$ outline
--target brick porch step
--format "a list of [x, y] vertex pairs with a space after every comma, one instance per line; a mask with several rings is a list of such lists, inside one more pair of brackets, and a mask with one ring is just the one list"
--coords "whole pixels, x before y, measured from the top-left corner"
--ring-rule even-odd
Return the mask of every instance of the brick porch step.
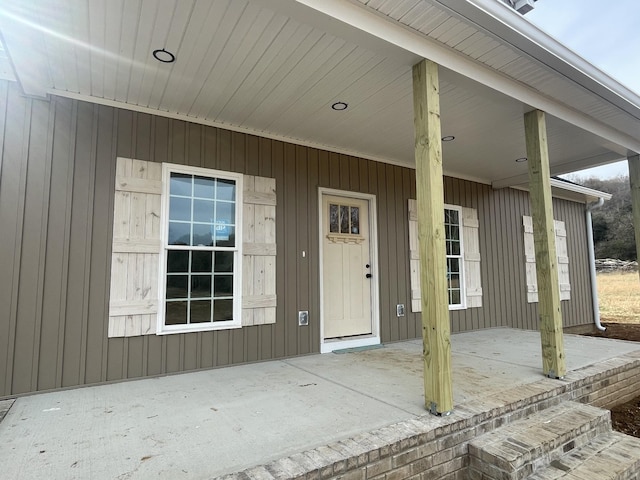
[[526, 480], [586, 479], [593, 480], [628, 480], [640, 478], [640, 439], [616, 432], [610, 432], [601, 435], [588, 444], [580, 448], [576, 449], [556, 460], [552, 461], [550, 465], [540, 469]]
[[611, 426], [609, 411], [583, 404], [572, 402], [562, 402], [560, 404], [538, 412], [525, 419], [507, 425], [479, 437], [469, 442], [469, 450], [470, 462], [469, 471], [471, 480], [520, 480], [526, 478], [540, 468], [548, 465], [573, 449], [582, 447], [601, 434], [610, 432]]

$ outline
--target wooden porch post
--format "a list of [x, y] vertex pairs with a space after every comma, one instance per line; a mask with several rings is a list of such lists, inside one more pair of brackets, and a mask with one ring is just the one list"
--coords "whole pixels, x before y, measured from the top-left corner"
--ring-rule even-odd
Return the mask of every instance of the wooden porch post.
[[419, 250], [420, 254], [420, 280], [421, 288], [425, 405], [432, 414], [449, 414], [453, 408], [450, 331], [446, 274], [446, 266], [441, 135], [439, 95], [438, 65], [428, 60], [424, 60], [413, 66], [414, 118]]
[[632, 206], [634, 229], [635, 233], [636, 251], [640, 258], [640, 155], [636, 155], [628, 157], [629, 177], [631, 194]]
[[543, 373], [552, 378], [562, 378], [566, 372], [563, 338], [563, 329], [558, 276], [558, 271], [550, 178], [550, 173], [546, 130], [545, 113], [538, 110], [525, 113], [524, 119], [529, 176], [531, 206], [534, 230], [534, 239], [538, 288], [540, 328], [542, 348]]

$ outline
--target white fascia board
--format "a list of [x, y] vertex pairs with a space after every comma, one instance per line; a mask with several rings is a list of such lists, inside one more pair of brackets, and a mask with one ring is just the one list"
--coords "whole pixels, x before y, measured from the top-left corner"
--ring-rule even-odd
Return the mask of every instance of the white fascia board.
[[298, 2], [386, 41], [403, 49], [430, 60], [506, 95], [534, 108], [542, 110], [558, 118], [619, 145], [633, 152], [640, 152], [640, 140], [617, 130], [587, 115], [544, 95], [533, 88], [516, 81], [503, 74], [429, 38], [424, 35], [363, 6], [342, 0], [295, 0]]
[[[578, 203], [588, 204], [597, 201], [601, 198], [604, 200], [610, 200], [613, 195], [585, 187], [574, 185], [552, 178], [550, 179], [551, 183], [552, 197], [566, 200]], [[527, 185], [520, 185], [508, 187], [517, 190], [531, 192]]]
[[605, 200], [609, 200], [612, 198], [612, 194], [607, 193], [579, 185], [552, 178], [551, 181], [551, 186], [560, 189], [584, 195], [586, 199], [592, 199], [596, 200], [602, 198]]

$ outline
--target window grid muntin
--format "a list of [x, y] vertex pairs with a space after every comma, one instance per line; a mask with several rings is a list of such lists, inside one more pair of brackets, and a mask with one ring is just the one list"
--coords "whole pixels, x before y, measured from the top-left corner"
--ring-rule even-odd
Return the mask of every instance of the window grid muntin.
[[[165, 200], [163, 210], [164, 251], [163, 274], [160, 283], [164, 305], [158, 326], [158, 333], [168, 333], [207, 330], [240, 326], [241, 302], [241, 225], [239, 221], [242, 214], [242, 175], [226, 172], [204, 170], [198, 167], [185, 167], [165, 164]], [[210, 269], [215, 271], [209, 272], [211, 283], [209, 297], [198, 297], [192, 294], [192, 277], [204, 273], [192, 271], [192, 254], [188, 253], [189, 263], [187, 278], [188, 291], [187, 296], [168, 299], [166, 289], [168, 276], [185, 275], [185, 272], [169, 272], [167, 263], [170, 251], [184, 251], [188, 252], [205, 251], [212, 251], [212, 262]], [[189, 233], [189, 243], [193, 243], [193, 225], [220, 225], [231, 226], [227, 230], [228, 240], [215, 239], [212, 245], [170, 245], [169, 239], [170, 215], [170, 201], [172, 197], [192, 199], [189, 213], [191, 221], [176, 221], [175, 223], [190, 224]], [[194, 323], [189, 306], [182, 323], [170, 324], [165, 316], [167, 303], [177, 305], [183, 302], [211, 302], [208, 321], [203, 323]], [[214, 211], [214, 218], [212, 222], [194, 222], [194, 199], [212, 201], [216, 205], [221, 204], [230, 205], [228, 214], [224, 216], [230, 222], [221, 224], [218, 210]], [[188, 178], [190, 191], [175, 192], [171, 195], [171, 181], [175, 174]], [[208, 198], [196, 193], [198, 179], [213, 181], [213, 198]], [[215, 296], [214, 289], [218, 277], [227, 277], [231, 280], [227, 284], [229, 292]], [[223, 252], [227, 258], [220, 263], [220, 268], [216, 270], [216, 260]], [[215, 237], [215, 229], [210, 234]]]
[[328, 211], [329, 219], [329, 233], [338, 233], [344, 235], [360, 235], [360, 206], [356, 205], [348, 205], [344, 204], [330, 203]]
[[[212, 319], [208, 322], [196, 322], [200, 324], [207, 323], [213, 323], [223, 321], [232, 321], [234, 318], [227, 318], [223, 320], [213, 320], [216, 316], [216, 303], [223, 300], [234, 300], [234, 282], [237, 253], [232, 249], [216, 250], [217, 249], [201, 247], [196, 249], [184, 247], [180, 248], [173, 248], [167, 247], [165, 275], [165, 316], [166, 314], [166, 304], [187, 302], [186, 321], [183, 323], [174, 323], [170, 325], [191, 325], [192, 302], [203, 302], [207, 301], [211, 302], [209, 319]], [[174, 252], [184, 251], [188, 253], [187, 271], [169, 271], [169, 263], [171, 255]], [[193, 257], [193, 253], [199, 251], [211, 252], [211, 263], [209, 272], [197, 270], [194, 270]], [[215, 265], [217, 253], [229, 252], [230, 250], [234, 253], [232, 260], [232, 271], [215, 271]], [[169, 297], [169, 283], [171, 278], [181, 278], [186, 277], [186, 296], [173, 296]], [[201, 295], [196, 291], [194, 295], [194, 278], [210, 278], [209, 291], [209, 295]], [[216, 279], [231, 279], [231, 294], [216, 294]]]
[[462, 211], [461, 207], [453, 206], [445, 206], [444, 218], [446, 254], [447, 274], [447, 289], [449, 306], [456, 308], [463, 308], [465, 296], [464, 287], [464, 258], [462, 234]]
[[[169, 233], [171, 230], [171, 224], [181, 225], [189, 225], [189, 242], [188, 246], [210, 246], [223, 247], [223, 245], [217, 245], [218, 241], [222, 242], [225, 240], [218, 240], [213, 233], [217, 231], [217, 226], [223, 226], [228, 229], [229, 237], [233, 236], [235, 242], [237, 231], [237, 202], [238, 192], [237, 181], [230, 179], [226, 179], [215, 176], [207, 177], [196, 174], [187, 174], [180, 172], [171, 171], [169, 174], [169, 180], [170, 184], [169, 189], [168, 222]], [[171, 199], [179, 199], [190, 200], [189, 220], [171, 220]], [[214, 208], [213, 213], [213, 217], [210, 222], [196, 221], [194, 211], [197, 200], [211, 202]], [[212, 245], [193, 245], [195, 240], [194, 233], [197, 226], [206, 226], [209, 230], [212, 236]], [[205, 180], [213, 180], [213, 197], [209, 198], [196, 195], [196, 179]], [[190, 176], [190, 195], [171, 193], [174, 178], [180, 178], [184, 179]], [[219, 197], [218, 189], [219, 183], [232, 184], [229, 182], [234, 182], [236, 200], [227, 200]], [[232, 208], [229, 217], [235, 221], [228, 223], [222, 223], [223, 219], [218, 217], [218, 204], [224, 205], [228, 205]], [[173, 246], [179, 246], [179, 244], [169, 244]], [[168, 238], [167, 243], [171, 240]]]

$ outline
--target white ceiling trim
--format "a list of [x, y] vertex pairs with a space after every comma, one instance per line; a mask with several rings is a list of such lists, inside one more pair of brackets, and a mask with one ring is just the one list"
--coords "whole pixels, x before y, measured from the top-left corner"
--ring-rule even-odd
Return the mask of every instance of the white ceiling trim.
[[295, 0], [300, 3], [366, 32], [383, 39], [399, 47], [428, 59], [533, 107], [544, 111], [556, 117], [635, 152], [640, 152], [640, 140], [634, 138], [596, 120], [589, 116], [544, 95], [539, 92], [504, 75], [430, 39], [425, 36], [365, 7], [340, 0]]

